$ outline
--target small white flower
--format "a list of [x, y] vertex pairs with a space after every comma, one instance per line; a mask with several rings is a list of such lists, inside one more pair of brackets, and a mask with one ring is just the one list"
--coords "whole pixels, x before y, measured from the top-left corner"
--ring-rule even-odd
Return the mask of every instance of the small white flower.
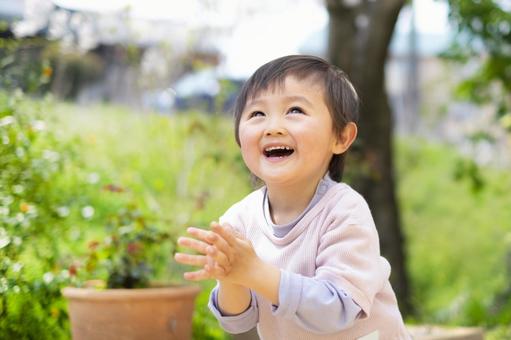
[[59, 161], [60, 157], [60, 155], [59, 153], [52, 150], [48, 150], [48, 149], [43, 151], [43, 158], [51, 162], [55, 162]]
[[86, 206], [82, 208], [81, 213], [83, 218], [88, 219], [92, 218], [95, 212], [94, 208], [91, 206]]
[[1, 119], [0, 120], [0, 127], [3, 127], [12, 124], [14, 122], [14, 118], [11, 116], [6, 116]]
[[9, 138], [7, 135], [3, 135], [2, 138], [2, 144], [6, 145], [10, 143], [10, 139]]
[[5, 247], [10, 244], [11, 240], [7, 232], [4, 228], [0, 228], [0, 249], [4, 248]]
[[120, 234], [125, 234], [129, 233], [133, 230], [133, 226], [127, 225], [129, 226], [123, 226], [118, 229]]
[[16, 273], [20, 272], [23, 267], [23, 264], [19, 262], [17, 262], [12, 265], [12, 271]]
[[37, 206], [33, 205], [31, 205], [30, 208], [32, 208], [28, 211], [30, 212], [28, 212], [31, 217], [36, 217], [38, 215], [38, 211]]
[[0, 216], [8, 216], [10, 212], [8, 207], [0, 206]]
[[104, 243], [107, 247], [108, 246], [112, 244], [113, 240], [114, 239], [110, 236], [107, 236], [106, 238], [105, 236]]
[[13, 244], [16, 246], [20, 246], [22, 244], [22, 240], [21, 237], [17, 236], [16, 235], [13, 239]]
[[12, 289], [14, 293], [19, 293], [20, 291], [20, 287], [16, 285], [12, 288]]
[[24, 221], [25, 219], [25, 217], [23, 213], [17, 213], [15, 217], [15, 220], [20, 223]]
[[3, 205], [5, 206], [9, 206], [14, 200], [15, 199], [11, 196], [3, 196], [5, 197], [1, 197], [0, 200], [3, 201]]
[[15, 152], [17, 157], [20, 158], [24, 158], [25, 154], [25, 150], [23, 148], [19, 147], [17, 147]]
[[100, 178], [99, 174], [95, 172], [91, 173], [90, 173], [87, 178], [87, 182], [90, 184], [95, 184], [99, 182]]
[[1, 279], [0, 277], [0, 293], [3, 293], [7, 291], [8, 289], [8, 282], [6, 278], [2, 277]]
[[32, 124], [32, 128], [36, 131], [42, 131], [46, 129], [46, 123], [44, 121], [40, 120], [35, 120]]
[[24, 187], [21, 185], [13, 185], [12, 188], [12, 192], [15, 194], [20, 194], [24, 192]]
[[69, 216], [70, 212], [69, 208], [66, 206], [61, 206], [56, 209], [56, 210], [59, 217], [64, 218], [68, 216]]
[[48, 272], [43, 275], [43, 280], [46, 284], [50, 284], [53, 280], [54, 279], [54, 275], [50, 272]]
[[81, 232], [78, 227], [77, 229], [76, 227], [70, 230], [70, 238], [75, 241], [79, 239], [81, 235]]

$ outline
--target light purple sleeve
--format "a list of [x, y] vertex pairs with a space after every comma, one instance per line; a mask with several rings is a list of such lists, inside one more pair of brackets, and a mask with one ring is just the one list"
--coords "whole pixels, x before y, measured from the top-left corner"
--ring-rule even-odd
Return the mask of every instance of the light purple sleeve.
[[[273, 306], [273, 316], [282, 317], [294, 322], [299, 326], [309, 331], [320, 334], [334, 333], [349, 327], [354, 323], [361, 310], [348, 294], [327, 281], [321, 281], [293, 273], [281, 270], [281, 279], [279, 289], [279, 306]], [[222, 326], [227, 332], [235, 334], [245, 332], [256, 326], [258, 319], [258, 308], [255, 294], [251, 291], [251, 304], [245, 312], [234, 316], [223, 316], [218, 308], [217, 298], [218, 286], [211, 292], [209, 307]]]
[[245, 311], [240, 314], [228, 316], [222, 315], [218, 307], [218, 284], [211, 292], [208, 306], [224, 330], [232, 334], [237, 334], [247, 332], [256, 326], [258, 321], [258, 311], [257, 300], [254, 293], [251, 290], [251, 301], [249, 307]]
[[337, 332], [350, 327], [354, 322], [359, 314], [361, 309], [346, 292], [327, 281], [322, 281], [307, 277], [297, 274], [281, 270], [281, 278], [279, 290], [279, 306], [273, 306], [273, 315], [277, 317], [282, 317], [292, 321], [301, 327], [311, 332], [319, 334], [325, 334]]

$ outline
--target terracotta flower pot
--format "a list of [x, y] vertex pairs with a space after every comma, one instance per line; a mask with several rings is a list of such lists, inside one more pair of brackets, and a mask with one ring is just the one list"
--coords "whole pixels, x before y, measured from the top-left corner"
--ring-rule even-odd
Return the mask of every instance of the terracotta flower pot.
[[414, 340], [484, 340], [484, 333], [482, 328], [476, 327], [444, 327], [429, 325], [419, 325], [415, 326], [407, 326]]
[[74, 340], [112, 340], [119, 339], [128, 340], [169, 339], [182, 340], [191, 338], [192, 330], [192, 319], [195, 298], [200, 290], [198, 286], [177, 286], [173, 287], [134, 289], [111, 289], [99, 290], [92, 288], [75, 288], [67, 287], [62, 290], [63, 296], [69, 300], [68, 307], [71, 322], [72, 336]]

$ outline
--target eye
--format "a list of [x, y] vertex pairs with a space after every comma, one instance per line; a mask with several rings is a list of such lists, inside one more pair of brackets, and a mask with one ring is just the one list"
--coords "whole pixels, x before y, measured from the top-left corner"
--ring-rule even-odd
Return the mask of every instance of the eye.
[[296, 107], [291, 107], [288, 112], [288, 113], [295, 114], [305, 114], [304, 110], [302, 108], [298, 107], [294, 106]]
[[249, 114], [249, 118], [257, 117], [262, 116], [260, 117], [265, 116], [265, 115], [266, 114], [260, 111], [255, 111]]

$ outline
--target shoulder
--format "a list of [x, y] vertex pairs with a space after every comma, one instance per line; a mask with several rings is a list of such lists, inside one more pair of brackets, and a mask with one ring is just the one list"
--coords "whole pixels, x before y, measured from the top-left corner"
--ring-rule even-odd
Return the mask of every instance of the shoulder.
[[374, 222], [372, 216], [368, 203], [362, 195], [346, 183], [337, 183], [331, 187], [327, 194], [323, 203], [328, 213], [332, 218], [342, 220], [346, 224], [350, 224], [374, 226]]
[[219, 222], [222, 223], [228, 223], [234, 227], [239, 229], [244, 223], [245, 219], [249, 218], [250, 214], [256, 214], [260, 206], [262, 212], [262, 207], [264, 195], [264, 188], [260, 188], [252, 192], [239, 201], [235, 203], [220, 217]]

